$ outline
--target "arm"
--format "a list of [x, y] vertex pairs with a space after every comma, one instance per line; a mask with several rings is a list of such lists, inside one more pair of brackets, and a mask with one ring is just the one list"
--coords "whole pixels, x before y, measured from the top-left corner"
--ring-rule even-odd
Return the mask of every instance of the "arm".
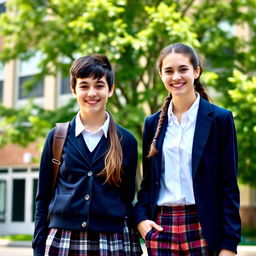
[[[239, 213], [239, 206], [240, 202], [239, 195], [239, 191], [237, 183], [237, 172], [238, 160], [237, 145], [236, 134], [233, 117], [230, 111], [227, 116], [223, 121], [221, 139], [221, 150], [220, 155], [221, 159], [222, 185], [221, 183], [222, 189], [221, 193], [222, 195], [222, 221], [223, 233], [222, 237], [221, 248], [224, 249], [235, 252], [238, 244], [240, 241], [241, 223]], [[223, 249], [221, 255], [230, 255], [226, 253]]]
[[143, 160], [143, 179], [141, 183], [140, 189], [137, 196], [138, 202], [137, 202], [135, 207], [136, 221], [136, 225], [138, 225], [141, 221], [146, 220], [149, 218], [149, 213], [151, 205], [151, 200], [150, 202], [151, 195], [150, 191], [151, 187], [151, 169], [152, 159], [148, 158], [147, 157], [147, 156], [153, 136], [150, 135], [150, 127], [148, 119], [148, 117], [145, 121], [144, 127], [143, 138], [143, 156], [142, 154]]
[[137, 143], [136, 139], [132, 136], [132, 139], [131, 137], [125, 138], [125, 142], [124, 140], [122, 145], [123, 151], [123, 167], [122, 180], [121, 189], [122, 197], [129, 211], [131, 210], [133, 199], [134, 201], [135, 191], [135, 185], [137, 168], [138, 158], [138, 154]]
[[158, 231], [163, 231], [162, 227], [158, 225], [153, 221], [149, 220], [149, 216], [152, 205], [150, 198], [152, 197], [151, 192], [151, 186], [152, 178], [151, 173], [152, 163], [152, 159], [147, 157], [152, 140], [153, 136], [153, 131], [151, 131], [152, 125], [149, 124], [148, 117], [145, 122], [143, 137], [143, 178], [140, 190], [138, 194], [138, 201], [136, 205], [136, 220], [137, 228], [141, 235], [144, 240], [146, 235], [151, 229], [155, 229]]
[[53, 175], [52, 152], [52, 147], [53, 129], [49, 133], [44, 146], [40, 163], [39, 179], [38, 188], [36, 199], [35, 227], [34, 234], [33, 243], [32, 241], [32, 246], [34, 250], [34, 255], [39, 256], [44, 255], [45, 248], [45, 244], [48, 233], [48, 222], [47, 218], [48, 214], [48, 208], [52, 195]]

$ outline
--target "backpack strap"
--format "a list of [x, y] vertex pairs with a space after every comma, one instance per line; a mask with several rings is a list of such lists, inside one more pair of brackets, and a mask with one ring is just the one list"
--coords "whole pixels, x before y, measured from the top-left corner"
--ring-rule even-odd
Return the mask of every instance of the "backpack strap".
[[67, 136], [68, 126], [69, 128], [69, 122], [65, 122], [67, 123], [56, 123], [56, 127], [54, 131], [53, 144], [52, 143], [53, 160], [52, 158], [53, 166], [53, 181], [52, 192], [53, 194], [56, 185], [59, 168], [61, 164], [61, 159], [63, 147]]

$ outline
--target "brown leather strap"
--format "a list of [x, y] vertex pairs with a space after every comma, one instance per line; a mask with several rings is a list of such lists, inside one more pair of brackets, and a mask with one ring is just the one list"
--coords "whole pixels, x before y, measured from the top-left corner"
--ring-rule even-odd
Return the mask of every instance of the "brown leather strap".
[[67, 123], [56, 123], [56, 127], [54, 131], [53, 143], [52, 146], [53, 158], [52, 160], [54, 169], [53, 170], [53, 181], [52, 192], [53, 194], [56, 185], [59, 168], [59, 167], [61, 164], [61, 159], [63, 147], [65, 142], [69, 125], [69, 122], [65, 122]]

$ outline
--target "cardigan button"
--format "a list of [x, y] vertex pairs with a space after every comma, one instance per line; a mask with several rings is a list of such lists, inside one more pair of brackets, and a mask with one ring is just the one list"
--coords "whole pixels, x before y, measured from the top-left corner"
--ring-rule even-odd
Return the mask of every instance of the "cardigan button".
[[92, 171], [89, 171], [87, 174], [89, 177], [92, 176], [93, 172], [92, 174]]
[[87, 224], [86, 222], [83, 222], [81, 226], [84, 228], [86, 228]]
[[90, 195], [86, 194], [84, 197], [84, 198], [86, 201], [90, 199]]

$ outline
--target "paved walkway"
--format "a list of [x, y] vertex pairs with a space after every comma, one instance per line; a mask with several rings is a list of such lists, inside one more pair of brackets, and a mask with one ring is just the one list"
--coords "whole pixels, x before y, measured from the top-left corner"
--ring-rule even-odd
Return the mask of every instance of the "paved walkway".
[[[256, 246], [238, 246], [238, 252], [237, 256], [256, 256]], [[142, 246], [143, 250], [143, 256], [147, 256], [147, 254], [145, 246], [144, 245]]]
[[[23, 256], [32, 256], [33, 254], [31, 247], [31, 242], [10, 242], [2, 240], [0, 240], [0, 255], [3, 256], [18, 256], [16, 255]], [[238, 256], [256, 256], [256, 246], [238, 246]], [[143, 256], [147, 256], [146, 249], [145, 251], [145, 247], [143, 244], [143, 252], [144, 250]]]

